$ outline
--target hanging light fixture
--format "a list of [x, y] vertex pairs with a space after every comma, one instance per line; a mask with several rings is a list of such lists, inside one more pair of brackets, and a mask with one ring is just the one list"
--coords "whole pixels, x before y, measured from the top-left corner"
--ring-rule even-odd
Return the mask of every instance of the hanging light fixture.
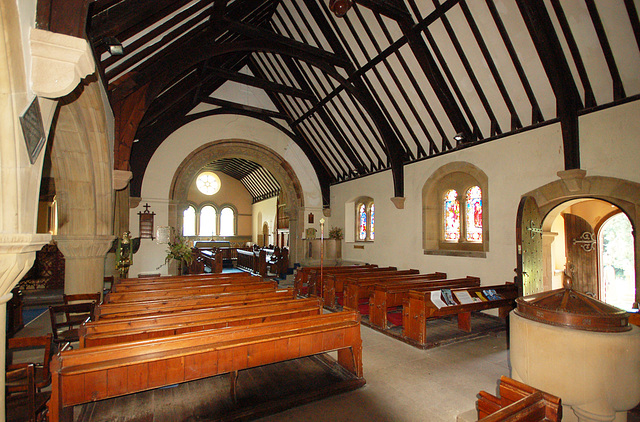
[[330, 10], [338, 17], [344, 17], [353, 4], [353, 0], [330, 0], [329, 5]]

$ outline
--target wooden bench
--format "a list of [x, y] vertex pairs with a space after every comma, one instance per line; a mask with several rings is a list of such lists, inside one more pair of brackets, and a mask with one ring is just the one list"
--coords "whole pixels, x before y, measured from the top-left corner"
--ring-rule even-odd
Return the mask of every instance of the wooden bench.
[[562, 420], [562, 410], [561, 399], [502, 375], [499, 386], [500, 398], [484, 391], [480, 391], [477, 406], [479, 421], [486, 422], [513, 421], [532, 422], [557, 422]]
[[[310, 267], [301, 267], [296, 269], [294, 280], [294, 287], [296, 295], [307, 295], [311, 293], [309, 287], [309, 278], [312, 271], [320, 271], [321, 267], [317, 266]], [[326, 266], [322, 269], [326, 271], [337, 269], [342, 269], [363, 268], [372, 268], [378, 266], [374, 264], [367, 264], [365, 265], [358, 265], [336, 266]]]
[[416, 273], [417, 270], [409, 270], [405, 272], [401, 271], [394, 274], [389, 274], [358, 277], [348, 277], [344, 280], [342, 300], [344, 306], [354, 309], [359, 309], [362, 315], [369, 314], [369, 305], [370, 297], [376, 285], [385, 284], [392, 284], [398, 282], [414, 282], [444, 279], [446, 278], [446, 273], [436, 272], [435, 273], [423, 274]]
[[197, 252], [198, 258], [202, 260], [203, 264], [211, 269], [211, 273], [216, 274], [222, 273], [223, 269], [223, 253], [217, 248], [212, 249], [206, 249], [202, 250], [198, 249]]
[[229, 282], [210, 285], [204, 285], [200, 284], [183, 286], [182, 288], [162, 289], [138, 291], [111, 292], [106, 295], [103, 300], [103, 304], [156, 300], [161, 300], [167, 298], [198, 296], [239, 291], [249, 291], [270, 288], [275, 290], [278, 286], [277, 282], [273, 281], [255, 281], [251, 282]]
[[111, 286], [111, 291], [117, 291], [121, 289], [145, 285], [151, 285], [155, 283], [163, 283], [167, 284], [185, 282], [197, 280], [214, 280], [222, 278], [241, 278], [246, 277], [250, 274], [239, 272], [241, 273], [211, 274], [191, 274], [167, 276], [159, 276], [136, 278], [124, 278], [117, 281]]
[[155, 325], [184, 324], [218, 318], [232, 318], [240, 314], [258, 314], [264, 311], [269, 311], [274, 309], [291, 310], [322, 308], [322, 302], [320, 298], [307, 298], [295, 299], [288, 297], [272, 302], [257, 301], [245, 304], [233, 304], [219, 306], [190, 309], [169, 313], [140, 316], [133, 316], [128, 318], [103, 319], [96, 321], [89, 321], [79, 328], [80, 342], [82, 348], [82, 337], [88, 335], [101, 334], [129, 329], [144, 329]]
[[[337, 350], [338, 363], [358, 378], [362, 378], [362, 347], [359, 317], [356, 312], [339, 312], [240, 327], [233, 327], [223, 330], [208, 330], [156, 339], [93, 347], [60, 352], [52, 361], [52, 395], [49, 404], [49, 417], [51, 422], [70, 421], [74, 413], [71, 406], [227, 373], [237, 374], [239, 370]], [[232, 376], [232, 391], [235, 391], [235, 376]]]
[[272, 321], [279, 321], [313, 315], [320, 315], [322, 311], [320, 299], [292, 300], [272, 303], [262, 303], [260, 307], [246, 305], [227, 307], [216, 312], [216, 308], [208, 309], [204, 312], [197, 310], [191, 311], [177, 315], [168, 315], [145, 319], [144, 322], [139, 319], [114, 320], [112, 324], [93, 324], [89, 323], [80, 328], [80, 347], [87, 347], [164, 337], [197, 331], [254, 324]]
[[121, 285], [113, 292], [121, 293], [141, 291], [147, 291], [164, 289], [165, 290], [180, 289], [188, 287], [201, 286], [210, 286], [228, 283], [249, 283], [262, 282], [263, 278], [246, 273], [236, 273], [239, 274], [244, 274], [243, 276], [206, 278], [198, 278], [187, 280], [152, 282], [148, 283], [142, 282], [138, 284], [133, 284]]
[[262, 248], [261, 250], [237, 250], [238, 257], [237, 260], [237, 268], [257, 274], [265, 278], [267, 274], [267, 252]]
[[[505, 318], [515, 306], [515, 300], [518, 295], [516, 286], [512, 283], [508, 284], [456, 289], [451, 289], [456, 305], [438, 307], [431, 299], [433, 290], [419, 291], [411, 290], [403, 305], [403, 336], [422, 345], [426, 345], [426, 321], [430, 319], [456, 315], [459, 329], [469, 332], [471, 331], [471, 312], [497, 308], [501, 317]], [[455, 295], [456, 292], [466, 292], [472, 297], [477, 297], [476, 293], [492, 289], [502, 297], [497, 300], [488, 300], [464, 304], [460, 304]]]
[[293, 289], [280, 289], [276, 290], [270, 289], [255, 290], [250, 292], [233, 292], [183, 298], [177, 298], [152, 301], [145, 301], [128, 303], [110, 304], [103, 304], [97, 307], [95, 311], [96, 320], [107, 318], [126, 318], [145, 315], [158, 314], [164, 314], [198, 308], [221, 306], [233, 304], [239, 304], [255, 302], [275, 301], [293, 298]]
[[[473, 287], [480, 286], [480, 279], [477, 277], [468, 276], [464, 278], [454, 279], [446, 279], [438, 280], [437, 284], [432, 280], [422, 280], [417, 277], [405, 280], [396, 280], [391, 283], [383, 283], [374, 285], [369, 298], [369, 323], [371, 326], [385, 330], [388, 326], [390, 312], [396, 308], [402, 307], [405, 299], [407, 299], [411, 290], [418, 291], [426, 291], [435, 289], [448, 288]], [[402, 313], [398, 321], [394, 321], [394, 325], [402, 325]]]
[[323, 298], [325, 302], [325, 305], [334, 310], [337, 309], [338, 298], [342, 303], [344, 296], [344, 289], [346, 280], [348, 279], [355, 283], [358, 280], [377, 276], [378, 278], [382, 274], [387, 277], [391, 277], [403, 275], [414, 275], [419, 274], [419, 270], [415, 269], [401, 270], [397, 270], [396, 267], [390, 267], [386, 268], [376, 268], [355, 273], [345, 274], [332, 274], [326, 277], [325, 276]]
[[309, 277], [309, 293], [315, 295], [325, 298], [325, 305], [333, 307], [335, 299], [331, 302], [327, 302], [326, 295], [327, 288], [326, 286], [328, 279], [336, 275], [344, 275], [369, 273], [379, 271], [397, 271], [397, 267], [375, 267], [371, 268], [337, 268], [333, 270], [329, 270], [323, 269], [322, 272], [319, 270], [311, 270]]

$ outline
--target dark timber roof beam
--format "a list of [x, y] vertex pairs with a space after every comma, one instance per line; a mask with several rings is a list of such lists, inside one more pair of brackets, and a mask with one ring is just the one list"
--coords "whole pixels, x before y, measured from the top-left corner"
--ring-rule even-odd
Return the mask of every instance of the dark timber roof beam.
[[401, 1], [395, 0], [355, 0], [355, 3], [372, 10], [372, 11], [397, 21], [402, 21], [410, 19], [410, 15]]
[[228, 29], [246, 36], [249, 38], [260, 40], [268, 39], [270, 43], [279, 44], [285, 47], [292, 48], [310, 55], [317, 57], [317, 59], [322, 60], [329, 64], [337, 67], [344, 68], [351, 66], [351, 62], [337, 54], [332, 53], [313, 46], [308, 45], [280, 35], [274, 32], [264, 30], [232, 20], [226, 20], [228, 25]]
[[564, 151], [565, 170], [580, 169], [579, 133], [578, 128], [578, 110], [583, 106], [573, 77], [543, 0], [518, 0], [516, 1], [524, 20], [556, 97], [557, 111], [561, 123]]
[[213, 68], [209, 67], [208, 70], [212, 73], [219, 77], [236, 82], [247, 85], [282, 94], [296, 97], [311, 101], [317, 100], [311, 91], [298, 89], [297, 88], [284, 85], [278, 83], [237, 72], [233, 72], [219, 68]]
[[202, 98], [202, 102], [213, 105], [225, 108], [239, 110], [247, 111], [263, 116], [278, 119], [286, 120], [288, 124], [292, 120], [289, 116], [282, 113], [269, 110], [248, 105], [242, 104], [220, 99], [209, 97], [205, 97], [207, 98]]

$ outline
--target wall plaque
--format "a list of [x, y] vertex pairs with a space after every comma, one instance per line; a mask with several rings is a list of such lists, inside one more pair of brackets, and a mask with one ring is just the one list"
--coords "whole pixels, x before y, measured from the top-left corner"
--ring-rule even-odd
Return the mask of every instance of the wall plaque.
[[39, 154], [45, 143], [45, 133], [38, 98], [35, 97], [23, 114], [19, 118], [23, 133], [31, 164], [34, 164]]

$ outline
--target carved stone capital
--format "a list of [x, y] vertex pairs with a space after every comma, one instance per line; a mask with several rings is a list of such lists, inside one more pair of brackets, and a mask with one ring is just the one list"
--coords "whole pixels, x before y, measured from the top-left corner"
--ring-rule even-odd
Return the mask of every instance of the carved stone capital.
[[120, 170], [114, 169], [113, 172], [113, 189], [118, 191], [126, 188], [128, 183], [132, 179], [133, 175], [131, 171]]
[[113, 235], [100, 235], [98, 236], [57, 236], [55, 237], [58, 247], [65, 257], [65, 259], [75, 259], [104, 257], [110, 248], [115, 238]]
[[324, 208], [323, 211], [323, 215], [326, 217], [331, 217], [331, 208]]
[[404, 197], [391, 197], [390, 199], [397, 209], [404, 209], [404, 205], [406, 198]]
[[39, 96], [50, 98], [60, 98], [72, 92], [84, 77], [95, 72], [95, 65], [89, 44], [86, 40], [66, 35], [33, 28], [30, 33], [31, 59], [32, 63], [31, 72], [32, 90]]
[[50, 241], [52, 235], [46, 234], [0, 234], [0, 295], [7, 295], [23, 276], [26, 274], [33, 264], [35, 257], [35, 252], [39, 250]]

